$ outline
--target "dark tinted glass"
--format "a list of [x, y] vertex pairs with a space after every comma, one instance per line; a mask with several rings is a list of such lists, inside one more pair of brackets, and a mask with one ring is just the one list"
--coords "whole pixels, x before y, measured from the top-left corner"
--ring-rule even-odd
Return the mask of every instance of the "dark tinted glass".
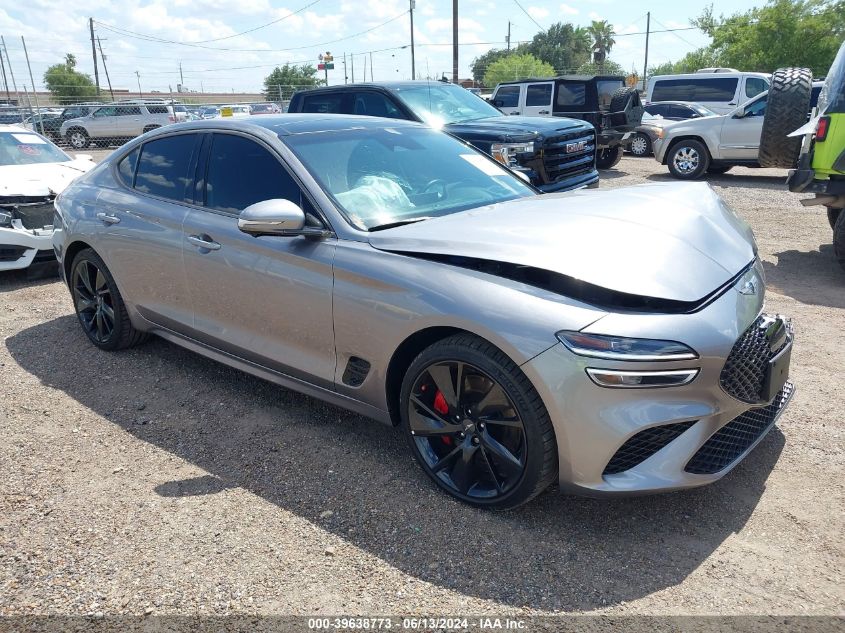
[[531, 84], [527, 86], [526, 101], [526, 106], [549, 106], [551, 103], [553, 84], [549, 83], [545, 84]]
[[607, 109], [610, 105], [611, 100], [614, 93], [625, 85], [622, 80], [600, 80], [596, 82], [598, 102], [600, 109]]
[[141, 113], [140, 107], [136, 106], [121, 106], [116, 109], [116, 115], [121, 116], [140, 115]]
[[520, 86], [502, 86], [496, 93], [495, 99], [497, 107], [519, 107], [519, 98]]
[[402, 119], [406, 118], [401, 113], [388, 97], [381, 93], [367, 91], [355, 94], [354, 99], [353, 114], [360, 115], [383, 117]]
[[135, 189], [143, 192], [177, 201], [187, 201], [186, 193], [190, 190], [187, 186], [193, 181], [189, 176], [189, 168], [196, 141], [196, 134], [183, 134], [159, 139], [148, 142], [143, 145], [135, 179]]
[[690, 108], [686, 106], [675, 105], [669, 107], [669, 116], [674, 118], [685, 119], [692, 118], [694, 111]]
[[765, 115], [767, 103], [767, 97], [765, 96], [759, 99], [745, 108], [745, 117], [764, 117]]
[[222, 134], [215, 134], [209, 157], [206, 192], [206, 206], [230, 213], [237, 213], [254, 203], [271, 199], [286, 199], [301, 205], [301, 193], [297, 184], [275, 156], [256, 142], [241, 136]]
[[654, 87], [651, 98], [654, 101], [727, 102], [731, 101], [735, 94], [738, 83], [738, 78], [720, 77], [710, 77], [706, 78], [674, 79], [659, 80]]
[[664, 105], [656, 105], [652, 104], [645, 107], [645, 112], [654, 116], [661, 116], [665, 117], [668, 116], [668, 107]]
[[580, 106], [585, 105], [586, 89], [584, 83], [562, 83], [558, 86], [557, 99], [557, 105], [566, 107], [573, 106]]
[[747, 97], [752, 98], [765, 91], [769, 88], [768, 82], [761, 78], [753, 77], [747, 77], [745, 85], [745, 93]]
[[341, 113], [343, 97], [341, 94], [330, 94], [326, 95], [314, 95], [303, 97], [303, 112], [308, 113]]
[[148, 105], [147, 107], [148, 111], [152, 114], [167, 114], [168, 110], [167, 106], [161, 105]]
[[127, 187], [132, 187], [134, 175], [138, 157], [140, 152], [140, 148], [137, 148], [129, 153], [118, 165], [118, 173], [121, 180]]

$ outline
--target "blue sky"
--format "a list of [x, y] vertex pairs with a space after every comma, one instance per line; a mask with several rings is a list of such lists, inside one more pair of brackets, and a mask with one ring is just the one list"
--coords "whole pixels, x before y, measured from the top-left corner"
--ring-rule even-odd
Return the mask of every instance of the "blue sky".
[[[343, 83], [343, 53], [355, 53], [355, 78], [359, 81], [372, 52], [374, 80], [410, 79], [410, 68], [408, 0], [152, 0], [88, 0], [84, 3], [61, 3], [54, 0], [29, 0], [0, 7], [0, 32], [5, 38], [17, 83], [30, 85], [20, 38], [25, 35], [37, 87], [41, 87], [43, 71], [69, 51], [77, 55], [79, 70], [93, 74], [87, 17], [95, 18], [114, 87], [137, 89], [137, 69], [143, 90], [177, 88], [181, 61], [186, 86], [197, 91], [260, 90], [263, 78], [276, 63], [316, 61], [319, 52], [332, 51], [337, 68], [329, 74], [329, 83]], [[460, 0], [460, 76], [467, 77], [472, 59], [492, 47], [503, 47], [509, 19], [513, 43], [530, 39], [540, 29], [560, 20], [586, 26], [594, 19], [608, 19], [619, 34], [610, 57], [626, 68], [642, 69], [645, 37], [645, 13], [650, 10], [652, 31], [684, 27], [711, 2], [658, 0], [647, 3], [617, 2], [610, 0], [569, 1], [545, 0], [519, 0], [525, 11], [513, 0]], [[417, 74], [438, 77], [444, 72], [451, 73], [451, 0], [416, 0], [415, 23]], [[688, 51], [708, 43], [708, 38], [695, 30], [651, 34], [649, 64], [681, 58]], [[747, 0], [713, 1], [715, 14], [730, 14], [764, 4]], [[232, 36], [274, 20], [279, 22], [244, 35]], [[148, 39], [116, 33], [110, 26], [140, 34]], [[188, 46], [149, 40], [149, 36], [161, 40], [196, 44]], [[348, 56], [347, 71], [351, 79], [352, 61]], [[101, 67], [101, 85], [107, 85]]]

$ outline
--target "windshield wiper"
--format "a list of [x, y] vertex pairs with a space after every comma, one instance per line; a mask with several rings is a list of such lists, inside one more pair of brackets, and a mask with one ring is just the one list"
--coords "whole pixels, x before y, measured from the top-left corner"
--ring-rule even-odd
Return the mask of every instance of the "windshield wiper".
[[431, 219], [432, 216], [421, 216], [423, 217], [418, 217], [406, 219], [374, 226], [369, 228], [368, 231], [371, 232], [389, 229], [426, 220]]

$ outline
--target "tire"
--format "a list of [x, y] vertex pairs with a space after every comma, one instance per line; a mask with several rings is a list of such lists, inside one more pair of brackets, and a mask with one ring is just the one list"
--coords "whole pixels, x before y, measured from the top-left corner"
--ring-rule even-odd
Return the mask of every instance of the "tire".
[[673, 177], [684, 180], [691, 180], [699, 178], [708, 170], [710, 162], [709, 152], [702, 142], [692, 139], [688, 140], [684, 139], [677, 142], [669, 149], [667, 157], [667, 165], [670, 173]]
[[836, 222], [838, 218], [842, 214], [843, 208], [833, 208], [827, 207], [827, 215], [829, 223], [832, 229], [834, 229]]
[[641, 123], [643, 113], [643, 109], [638, 91], [636, 89], [628, 87], [618, 88], [612, 95], [609, 106], [610, 120], [611, 126], [617, 130], [626, 131], [630, 131]]
[[802, 141], [801, 137], [788, 138], [788, 135], [806, 123], [809, 109], [812, 86], [812, 72], [805, 68], [780, 68], [773, 73], [762, 129], [759, 150], [759, 162], [762, 167], [781, 168], [791, 168], [795, 166], [800, 152]]
[[708, 173], [718, 175], [727, 173], [731, 168], [732, 170], [733, 165], [710, 165], [707, 170]]
[[649, 156], [652, 152], [651, 142], [648, 136], [638, 131], [630, 142], [629, 149], [630, 153], [638, 157], [642, 157]]
[[146, 340], [147, 334], [136, 329], [131, 324], [126, 306], [112, 276], [102, 260], [93, 249], [84, 249], [75, 256], [70, 269], [69, 284], [76, 314], [80, 324], [91, 342], [100, 349], [111, 351], [132, 347]]
[[90, 137], [84, 129], [80, 128], [71, 128], [66, 135], [66, 142], [72, 147], [77, 150], [86, 149], [90, 144]]
[[609, 169], [617, 165], [621, 160], [623, 153], [623, 149], [621, 145], [617, 145], [609, 148], [599, 148], [596, 155], [596, 165], [598, 169]]
[[400, 397], [403, 430], [415, 460], [439, 487], [455, 498], [474, 506], [498, 510], [507, 510], [527, 502], [548, 488], [558, 477], [557, 446], [551, 421], [539, 395], [523, 372], [500, 350], [488, 342], [470, 334], [458, 334], [435, 343], [419, 354], [409, 367], [403, 380]]
[[839, 213], [835, 224], [833, 228], [833, 240], [834, 254], [842, 269], [845, 270], [845, 213]]

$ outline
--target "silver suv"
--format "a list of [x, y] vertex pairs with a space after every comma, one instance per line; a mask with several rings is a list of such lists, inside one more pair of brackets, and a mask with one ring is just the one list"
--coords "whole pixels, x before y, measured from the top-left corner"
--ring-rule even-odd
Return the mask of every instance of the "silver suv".
[[160, 102], [126, 102], [104, 105], [86, 116], [65, 121], [60, 128], [60, 136], [76, 150], [86, 149], [92, 141], [97, 145], [104, 147], [113, 144], [119, 144], [154, 129], [185, 119], [185, 113], [175, 112], [173, 106]]

